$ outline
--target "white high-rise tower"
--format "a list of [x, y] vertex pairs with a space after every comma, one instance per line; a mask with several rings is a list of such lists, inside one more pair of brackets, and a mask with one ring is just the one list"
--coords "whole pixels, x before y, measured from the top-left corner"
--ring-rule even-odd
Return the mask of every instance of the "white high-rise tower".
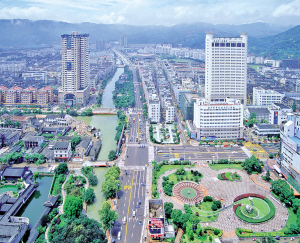
[[211, 101], [219, 101], [224, 102], [226, 98], [239, 99], [243, 105], [246, 103], [247, 73], [247, 34], [241, 34], [240, 37], [213, 37], [213, 33], [207, 33], [205, 43], [206, 54], [205, 81], [205, 98]]
[[76, 32], [72, 32], [71, 35], [67, 34], [62, 35], [62, 86], [59, 92], [59, 102], [64, 103], [68, 106], [80, 105], [85, 104], [88, 98], [89, 90], [90, 69], [89, 68], [89, 47], [88, 34], [79, 34]]

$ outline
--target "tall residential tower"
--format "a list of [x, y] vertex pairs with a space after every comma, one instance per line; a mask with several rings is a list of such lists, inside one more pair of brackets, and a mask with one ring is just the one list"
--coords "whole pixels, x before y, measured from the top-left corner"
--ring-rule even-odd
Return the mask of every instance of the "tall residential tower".
[[67, 106], [81, 105], [86, 103], [89, 95], [89, 71], [90, 73], [89, 64], [89, 49], [88, 34], [79, 34], [76, 32], [72, 32], [71, 35], [67, 34], [62, 35], [62, 86], [59, 92], [59, 102], [63, 103]]
[[241, 100], [242, 105], [246, 103], [247, 73], [247, 34], [241, 34], [240, 37], [213, 37], [213, 33], [207, 33], [205, 42], [206, 56], [205, 79], [205, 98], [211, 101], [224, 101], [228, 98]]

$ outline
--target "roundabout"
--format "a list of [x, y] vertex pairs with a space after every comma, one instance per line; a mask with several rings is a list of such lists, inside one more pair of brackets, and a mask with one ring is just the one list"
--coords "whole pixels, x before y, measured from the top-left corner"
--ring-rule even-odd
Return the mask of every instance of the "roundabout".
[[196, 183], [188, 181], [183, 181], [185, 182], [180, 182], [176, 184], [173, 188], [173, 195], [180, 201], [185, 204], [191, 204], [189, 203], [195, 204], [201, 202], [204, 196], [204, 194], [199, 185]]

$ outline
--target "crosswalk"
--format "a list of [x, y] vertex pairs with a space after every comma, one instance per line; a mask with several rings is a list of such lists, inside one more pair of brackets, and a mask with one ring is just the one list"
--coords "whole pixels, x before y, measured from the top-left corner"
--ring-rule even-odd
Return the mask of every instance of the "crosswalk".
[[149, 145], [148, 148], [148, 161], [150, 164], [153, 160], [154, 162], [154, 146], [153, 145]]

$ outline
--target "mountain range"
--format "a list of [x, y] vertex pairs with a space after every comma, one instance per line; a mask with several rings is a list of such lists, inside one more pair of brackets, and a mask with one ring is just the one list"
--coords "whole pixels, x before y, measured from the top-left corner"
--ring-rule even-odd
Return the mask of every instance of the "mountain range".
[[249, 39], [249, 52], [271, 58], [287, 58], [286, 54], [293, 54], [295, 58], [300, 56], [300, 25], [289, 29], [289, 27], [271, 25], [264, 23], [260, 23], [233, 25], [221, 24], [215, 25], [207, 23], [181, 24], [169, 27], [163, 26], [153, 26], [111, 24], [78, 23], [70, 23], [45, 20], [34, 21], [22, 19], [4, 20], [3, 18], [0, 22], [1, 35], [0, 36], [0, 47], [35, 47], [43, 45], [61, 44], [61, 35], [71, 33], [71, 31], [77, 31], [80, 33], [88, 33], [90, 36], [90, 44], [100, 39], [107, 41], [117, 41], [120, 35], [127, 33], [128, 43], [133, 44], [141, 43], [144, 44], [159, 44], [168, 43], [176, 46], [181, 43], [183, 47], [198, 48], [204, 48], [205, 34], [209, 31], [213, 32], [215, 36], [238, 36], [242, 33], [248, 33]]

